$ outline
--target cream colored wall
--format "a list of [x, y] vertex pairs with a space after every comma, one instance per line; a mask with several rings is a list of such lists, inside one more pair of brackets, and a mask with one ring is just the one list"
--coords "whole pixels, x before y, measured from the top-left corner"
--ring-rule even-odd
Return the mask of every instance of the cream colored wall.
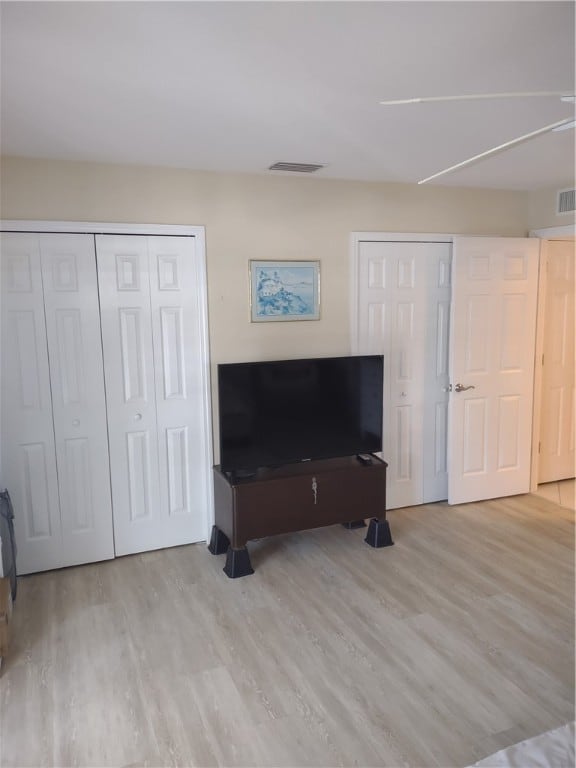
[[529, 229], [536, 229], [572, 225], [576, 222], [574, 214], [556, 215], [557, 201], [557, 197], [559, 189], [572, 188], [567, 184], [563, 187], [545, 188], [529, 193], [528, 197], [529, 213]]
[[[343, 354], [349, 353], [349, 233], [357, 230], [460, 233], [523, 236], [527, 230], [527, 198], [524, 193], [396, 184], [383, 184], [258, 175], [229, 175], [174, 169], [4, 158], [1, 167], [1, 217], [7, 219], [74, 220], [114, 222], [171, 223], [201, 225], [206, 227], [210, 341], [213, 366], [218, 362], [314, 355]], [[249, 323], [248, 266], [249, 259], [321, 259], [322, 302], [320, 322]]]
[[[173, 169], [4, 158], [0, 166], [0, 217], [6, 219], [57, 220], [201, 225], [206, 228], [209, 322], [214, 418], [217, 425], [215, 365], [219, 362], [349, 354], [349, 236], [352, 231], [432, 232], [487, 235], [524, 236], [527, 232], [527, 197], [523, 193], [395, 184], [383, 184], [258, 175], [229, 175]], [[250, 259], [321, 259], [321, 320], [309, 322], [250, 323], [248, 265]], [[220, 453], [215, 428], [215, 461]]]

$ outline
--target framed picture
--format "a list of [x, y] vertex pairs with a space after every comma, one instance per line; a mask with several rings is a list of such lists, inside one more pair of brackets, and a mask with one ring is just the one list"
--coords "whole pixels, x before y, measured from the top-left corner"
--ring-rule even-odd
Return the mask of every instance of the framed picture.
[[258, 261], [252, 260], [250, 264], [250, 297], [252, 322], [318, 320], [320, 315], [320, 261]]

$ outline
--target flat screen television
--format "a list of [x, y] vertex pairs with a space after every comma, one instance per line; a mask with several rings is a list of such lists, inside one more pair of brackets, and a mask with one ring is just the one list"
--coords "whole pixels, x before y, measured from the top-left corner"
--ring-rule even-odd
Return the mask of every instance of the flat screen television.
[[225, 472], [252, 472], [262, 467], [270, 467], [307, 460], [329, 458], [382, 451], [383, 355], [338, 357], [223, 364], [218, 365], [218, 385], [220, 452], [221, 470]]

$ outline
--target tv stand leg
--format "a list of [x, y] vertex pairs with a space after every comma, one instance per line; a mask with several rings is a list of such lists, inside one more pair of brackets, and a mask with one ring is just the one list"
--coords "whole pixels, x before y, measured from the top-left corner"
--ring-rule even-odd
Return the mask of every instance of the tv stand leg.
[[344, 527], [349, 530], [357, 529], [361, 528], [366, 527], [366, 522], [362, 519], [358, 519], [360, 520], [354, 520], [346, 523], [342, 523], [343, 527]]
[[223, 570], [229, 578], [239, 578], [254, 573], [247, 548], [243, 547], [239, 549], [235, 549], [230, 546], [227, 552], [226, 563]]
[[375, 548], [390, 546], [394, 544], [392, 540], [389, 524], [385, 518], [383, 519], [374, 518], [370, 520], [365, 542]]
[[219, 529], [216, 525], [213, 525], [212, 529], [210, 542], [208, 548], [211, 554], [216, 555], [224, 554], [228, 549], [230, 545], [230, 541], [224, 532]]

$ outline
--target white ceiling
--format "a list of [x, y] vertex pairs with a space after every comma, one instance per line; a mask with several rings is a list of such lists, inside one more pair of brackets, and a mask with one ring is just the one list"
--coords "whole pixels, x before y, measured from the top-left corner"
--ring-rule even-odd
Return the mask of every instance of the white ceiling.
[[[574, 2], [229, 2], [1, 2], [1, 150], [9, 155], [157, 165], [219, 171], [267, 173], [268, 166], [277, 161], [327, 163], [316, 177], [382, 181], [414, 182], [496, 145], [572, 115], [575, 107], [555, 97], [383, 107], [379, 101], [395, 98], [509, 91], [574, 91]], [[550, 133], [430, 183], [448, 185], [521, 189], [574, 185], [574, 130]]]

